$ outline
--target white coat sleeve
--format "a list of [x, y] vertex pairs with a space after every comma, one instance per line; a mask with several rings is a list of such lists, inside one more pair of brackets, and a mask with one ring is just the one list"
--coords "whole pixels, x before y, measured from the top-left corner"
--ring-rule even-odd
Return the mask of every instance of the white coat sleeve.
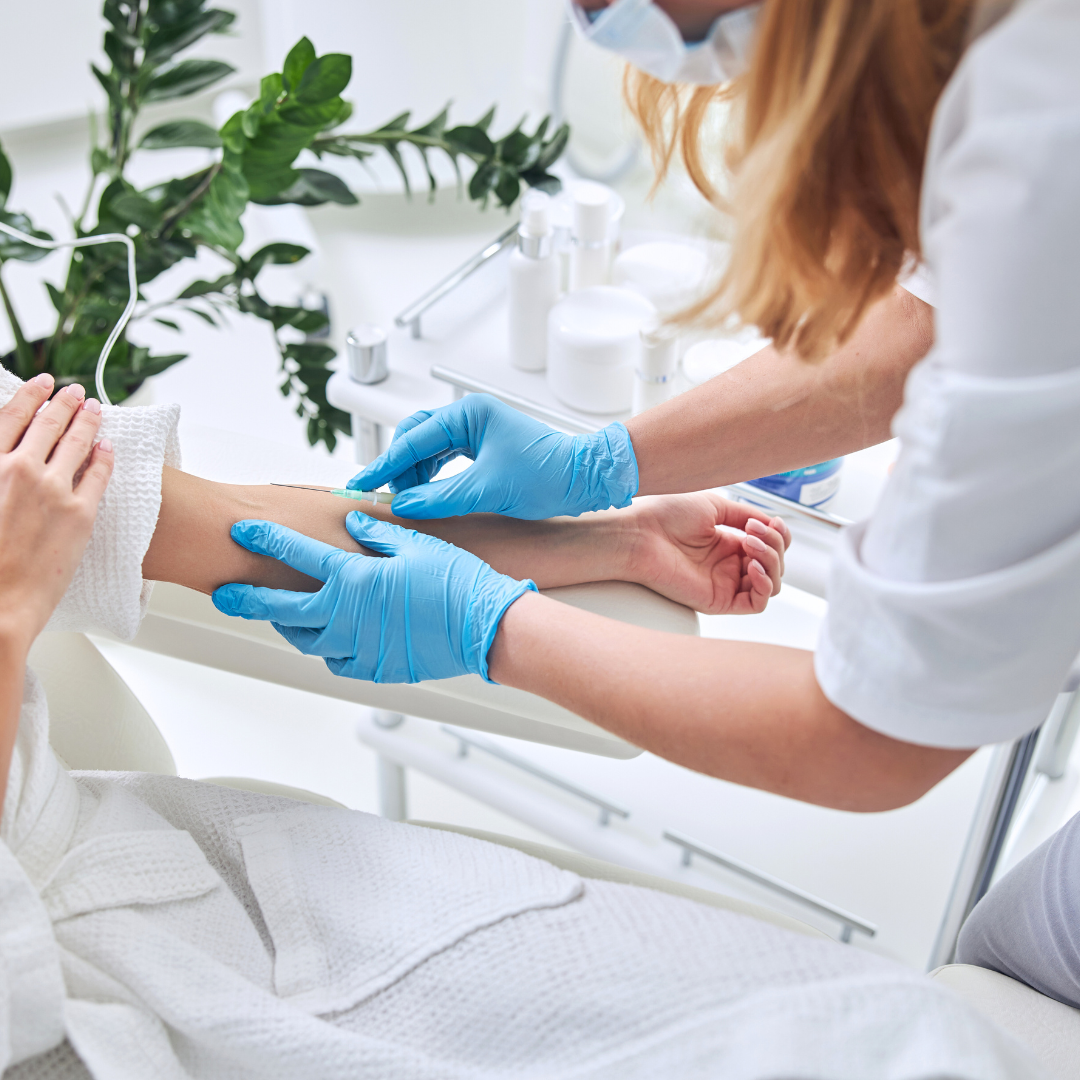
[[[161, 496], [162, 465], [180, 466], [180, 450], [177, 432], [179, 405], [145, 407], [103, 406], [103, 421], [99, 435], [113, 440], [115, 459], [114, 471], [99, 507], [93, 534], [71, 584], [45, 629], [82, 632], [103, 628], [124, 639], [134, 637], [145, 611], [153, 584], [142, 579], [141, 565], [156, 526]], [[7, 402], [21, 383], [15, 376], [0, 368], [0, 407]]]
[[948, 747], [972, 747], [1019, 736], [1043, 721], [1080, 647], [1080, 182], [1080, 6], [1066, 0], [1030, 0], [971, 48], [941, 103], [934, 123], [923, 195], [923, 243], [937, 285], [936, 346], [912, 373], [893, 429], [901, 441], [901, 455], [872, 520], [844, 535], [831, 577], [828, 614], [816, 658], [817, 679], [829, 700], [865, 725], [904, 741]]

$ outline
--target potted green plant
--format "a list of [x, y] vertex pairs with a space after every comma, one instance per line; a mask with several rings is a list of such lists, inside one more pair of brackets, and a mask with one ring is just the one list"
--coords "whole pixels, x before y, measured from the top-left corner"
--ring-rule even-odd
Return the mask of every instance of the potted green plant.
[[[222, 61], [181, 56], [205, 35], [225, 32], [236, 21], [234, 13], [207, 6], [207, 0], [104, 0], [104, 51], [110, 64], [92, 70], [108, 98], [107, 123], [93, 141], [88, 189], [80, 211], [70, 223], [74, 237], [120, 231], [134, 238], [140, 287], [206, 248], [227, 260], [228, 270], [213, 281], [198, 280], [165, 302], [141, 303], [130, 326], [145, 318], [179, 331], [174, 312], [185, 309], [215, 326], [228, 308], [263, 319], [272, 325], [281, 355], [282, 392], [294, 398], [312, 444], [322, 442], [332, 451], [338, 433], [349, 433], [350, 417], [327, 402], [325, 388], [335, 350], [323, 343], [282, 339], [285, 326], [312, 336], [327, 326], [324, 312], [270, 303], [259, 294], [258, 276], [266, 265], [295, 263], [310, 252], [292, 243], [271, 243], [245, 258], [239, 254], [245, 236], [239, 218], [248, 204], [356, 204], [357, 197], [338, 176], [325, 170], [295, 166], [301, 151], [365, 159], [383, 152], [396, 164], [408, 193], [409, 177], [401, 151], [410, 146], [421, 155], [433, 196], [437, 186], [430, 155], [446, 154], [461, 178], [461, 164], [474, 166], [468, 181], [459, 185], [471, 200], [510, 208], [525, 185], [556, 191], [560, 183], [548, 171], [567, 145], [566, 125], [551, 133], [546, 118], [530, 133], [520, 124], [498, 140], [490, 136], [494, 109], [474, 124], [450, 126], [448, 110], [412, 129], [407, 111], [376, 130], [358, 133], [341, 130], [353, 110], [341, 96], [352, 78], [351, 57], [341, 54], [317, 55], [310, 41], [302, 38], [287, 55], [282, 71], [262, 78], [259, 98], [217, 130], [198, 120], [172, 120], [137, 135], [139, 115], [146, 105], [190, 96], [213, 85], [234, 71]], [[0, 361], [23, 378], [48, 370], [61, 382], [91, 380], [96, 357], [128, 298], [125, 255], [120, 245], [89, 247], [71, 255], [63, 286], [46, 285], [57, 316], [52, 333], [29, 342], [2, 280], [4, 262], [40, 260], [46, 253], [0, 233], [0, 297], [15, 340], [15, 349]], [[158, 355], [128, 339], [126, 330], [115, 346], [104, 376], [111, 400], [124, 400], [146, 379], [185, 359], [185, 353]], [[139, 190], [128, 178], [132, 155], [176, 147], [204, 147], [215, 151], [215, 161], [199, 171]], [[6, 206], [13, 180], [11, 164], [0, 147], [0, 221], [44, 239], [27, 216]]]

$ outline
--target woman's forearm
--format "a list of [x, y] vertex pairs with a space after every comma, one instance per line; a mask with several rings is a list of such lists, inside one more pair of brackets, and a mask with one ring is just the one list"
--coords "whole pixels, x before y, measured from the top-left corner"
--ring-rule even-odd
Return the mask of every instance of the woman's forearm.
[[633, 560], [638, 534], [618, 512], [530, 523], [489, 514], [427, 522], [398, 520], [385, 508], [317, 492], [274, 486], [221, 485], [171, 468], [163, 469], [162, 500], [156, 531], [143, 563], [143, 573], [148, 579], [173, 582], [207, 593], [229, 582], [314, 592], [320, 584], [276, 560], [249, 552], [232, 541], [229, 530], [237, 520], [268, 519], [347, 551], [361, 550], [344, 527], [345, 516], [356, 509], [409, 528], [418, 528], [475, 553], [499, 571], [517, 578], [532, 577], [541, 588], [622, 577]]
[[822, 462], [889, 439], [891, 421], [902, 401], [904, 382], [910, 370], [928, 351], [933, 341], [933, 309], [898, 286], [892, 295], [872, 307], [850, 340], [822, 364], [808, 364], [768, 348], [700, 387], [626, 422], [637, 457], [641, 495], [701, 490]]
[[0, 809], [2, 809], [15, 741], [17, 736], [23, 700], [25, 669], [30, 643], [25, 638], [25, 629], [17, 627], [0, 628]]
[[825, 698], [814, 677], [812, 653], [780, 647], [677, 636], [630, 626], [566, 606], [532, 593], [514, 602], [504, 616], [488, 658], [491, 677], [498, 682], [539, 694], [645, 749], [699, 772], [800, 800], [846, 810], [883, 811], [913, 802], [957, 767], [971, 752], [905, 744], [870, 730], [836, 708]]

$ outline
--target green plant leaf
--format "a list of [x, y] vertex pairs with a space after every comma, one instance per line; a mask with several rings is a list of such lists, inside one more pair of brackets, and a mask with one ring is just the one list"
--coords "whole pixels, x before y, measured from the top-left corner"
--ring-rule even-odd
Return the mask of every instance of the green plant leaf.
[[241, 271], [243, 277], [250, 278], [256, 277], [263, 267], [270, 264], [285, 265], [295, 264], [311, 253], [309, 249], [300, 245], [280, 242], [269, 244], [255, 252], [243, 265]]
[[91, 63], [91, 71], [108, 96], [112, 105], [118, 108], [120, 104], [120, 90], [119, 81], [112, 76], [103, 72], [95, 65]]
[[249, 199], [249, 187], [239, 165], [227, 155], [205, 194], [179, 222], [178, 227], [206, 243], [234, 254], [242, 242], [244, 234], [240, 219]]
[[487, 198], [499, 177], [499, 168], [492, 162], [487, 162], [478, 168], [470, 180], [468, 191], [470, 198], [478, 201]]
[[64, 311], [65, 301], [65, 295], [63, 291], [47, 281], [45, 284], [52, 303], [55, 309], [58, 313]]
[[162, 317], [154, 317], [153, 321], [174, 331], [179, 332], [181, 328], [175, 321]]
[[327, 54], [312, 61], [305, 71], [293, 94], [299, 103], [307, 105], [317, 105], [340, 95], [350, 81], [352, 72], [352, 58], [346, 54]]
[[499, 174], [494, 189], [495, 194], [500, 204], [504, 207], [510, 207], [518, 197], [521, 185], [517, 176], [513, 170], [503, 168], [499, 170]]
[[144, 230], [152, 230], [160, 224], [162, 216], [159, 207], [143, 196], [133, 191], [127, 191], [108, 201], [107, 213], [124, 224], [133, 224]]
[[484, 158], [491, 157], [495, 152], [495, 145], [482, 127], [476, 126], [460, 126], [445, 132], [445, 138], [452, 148], [458, 149], [462, 152]]
[[145, 49], [145, 62], [156, 65], [161, 64], [209, 33], [223, 33], [236, 19], [235, 13], [218, 9], [212, 9], [207, 11], [195, 11], [190, 15], [171, 24], [160, 25], [147, 39]]
[[96, 146], [91, 153], [91, 168], [95, 177], [110, 171], [112, 164], [112, 159], [108, 152], [104, 149]]
[[195, 59], [182, 61], [154, 76], [147, 85], [143, 95], [143, 101], [147, 103], [168, 100], [191, 95], [212, 85], [236, 71], [231, 65], [220, 61]]
[[138, 145], [143, 149], [162, 149], [180, 147], [197, 147], [216, 148], [221, 146], [221, 137], [212, 127], [199, 121], [191, 120], [181, 120], [160, 125], [144, 134]]
[[6, 154], [0, 145], [0, 210], [6, 205], [6, 201], [10, 193], [13, 180], [13, 171], [9, 160]]
[[192, 283], [179, 294], [179, 299], [190, 299], [200, 297], [212, 293], [220, 293], [227, 285], [236, 283], [237, 279], [234, 274], [225, 274], [214, 281], [198, 280]]
[[307, 70], [316, 58], [315, 48], [306, 36], [296, 43], [286, 57], [281, 75], [283, 88], [287, 91], [297, 88]]
[[536, 167], [545, 172], [555, 163], [565, 150], [570, 134], [569, 125], [564, 123], [557, 130], [549, 141], [543, 147], [536, 162]]
[[306, 206], [316, 206], [331, 202], [341, 205], [357, 205], [358, 199], [337, 175], [320, 170], [306, 169], [294, 170], [295, 181], [287, 188], [272, 198], [252, 200], [267, 205], [275, 205], [287, 203]]
[[441, 136], [445, 130], [446, 123], [448, 119], [450, 105], [447, 105], [438, 115], [428, 122], [415, 130], [414, 134], [423, 136], [436, 137]]
[[[27, 244], [0, 232], [0, 262], [10, 260], [29, 262], [36, 262], [49, 255], [50, 251]], [[52, 236], [45, 231], [34, 229], [28, 215], [0, 210], [0, 221], [20, 231], [41, 239], [50, 240]]]
[[516, 130], [501, 140], [498, 145], [498, 153], [501, 160], [509, 164], [520, 166], [524, 164], [534, 141], [522, 131]]

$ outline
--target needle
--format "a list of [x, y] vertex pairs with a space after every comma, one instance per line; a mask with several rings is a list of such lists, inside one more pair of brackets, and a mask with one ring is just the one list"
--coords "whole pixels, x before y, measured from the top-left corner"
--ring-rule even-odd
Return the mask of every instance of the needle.
[[272, 483], [272, 486], [277, 486], [297, 489], [317, 491], [355, 500], [387, 505], [391, 504], [394, 496], [388, 492], [355, 490], [343, 488], [334, 488], [322, 486]]

